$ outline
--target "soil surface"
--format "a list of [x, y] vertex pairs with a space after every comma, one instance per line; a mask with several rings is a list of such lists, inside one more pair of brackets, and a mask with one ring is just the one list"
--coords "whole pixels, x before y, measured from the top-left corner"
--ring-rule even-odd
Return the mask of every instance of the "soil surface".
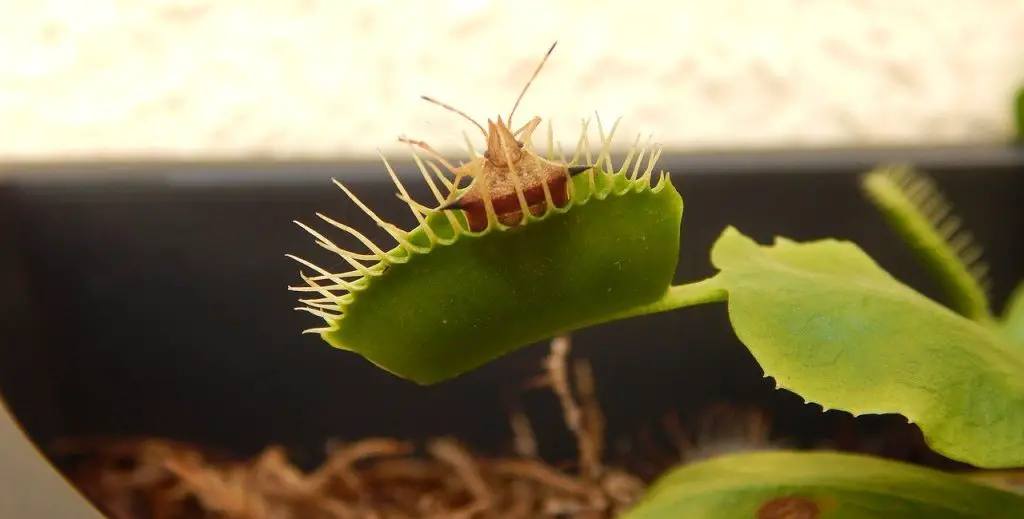
[[[368, 438], [349, 443], [328, 445], [326, 461], [312, 471], [302, 471], [291, 462], [283, 446], [269, 446], [253, 459], [237, 460], [197, 446], [156, 438], [126, 439], [67, 439], [52, 449], [74, 484], [107, 516], [114, 519], [181, 519], [204, 518], [257, 519], [437, 519], [614, 518], [628, 510], [654, 478], [674, 465], [727, 452], [785, 445], [771, 438], [769, 419], [762, 411], [721, 404], [712, 406], [685, 426], [674, 414], [666, 417], [657, 438], [640, 438], [628, 459], [608, 462], [603, 418], [589, 364], [584, 359], [569, 360], [569, 337], [555, 338], [541, 374], [527, 386], [551, 391], [560, 403], [566, 427], [574, 435], [578, 449], [577, 460], [563, 467], [541, 459], [537, 453], [537, 440], [524, 412], [509, 417], [514, 435], [514, 454], [498, 458], [478, 455], [454, 438], [436, 438], [421, 446], [393, 438]], [[903, 422], [876, 438], [859, 436], [852, 417], [838, 426], [823, 448], [875, 453], [886, 457], [927, 463], [939, 457], [926, 449], [916, 428]]]

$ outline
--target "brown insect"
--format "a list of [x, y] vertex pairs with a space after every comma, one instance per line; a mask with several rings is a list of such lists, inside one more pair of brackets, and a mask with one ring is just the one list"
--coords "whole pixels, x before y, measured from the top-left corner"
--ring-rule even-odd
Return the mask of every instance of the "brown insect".
[[542, 121], [538, 115], [514, 132], [510, 131], [512, 115], [529, 87], [541, 70], [558, 43], [554, 42], [519, 95], [505, 123], [499, 114], [496, 122], [489, 119], [487, 129], [460, 110], [427, 96], [421, 96], [424, 100], [436, 104], [469, 120], [482, 132], [486, 140], [486, 151], [482, 156], [456, 167], [447, 161], [426, 143], [401, 137], [400, 141], [422, 148], [455, 175], [455, 189], [463, 177], [473, 178], [469, 187], [462, 195], [440, 207], [441, 210], [463, 210], [472, 231], [482, 231], [488, 227], [488, 204], [492, 209], [499, 222], [507, 226], [516, 226], [522, 221], [524, 206], [533, 216], [541, 216], [546, 210], [550, 201], [556, 207], [565, 207], [569, 200], [569, 178], [588, 170], [592, 166], [572, 166], [544, 159], [524, 146]]

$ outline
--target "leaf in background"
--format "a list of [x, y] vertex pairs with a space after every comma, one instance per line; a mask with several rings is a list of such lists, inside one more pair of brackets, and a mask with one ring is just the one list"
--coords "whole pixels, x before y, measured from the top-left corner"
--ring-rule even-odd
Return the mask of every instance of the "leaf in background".
[[928, 176], [904, 165], [887, 165], [873, 169], [862, 177], [862, 188], [889, 224], [915, 253], [922, 264], [940, 284], [950, 301], [952, 309], [968, 318], [988, 325], [993, 320], [987, 289], [989, 281], [987, 277], [988, 266], [981, 260], [982, 250], [969, 231], [963, 228], [960, 218], [953, 213], [950, 205], [934, 183]]
[[895, 461], [855, 454], [823, 452], [766, 451], [727, 455], [683, 466], [666, 473], [652, 485], [645, 497], [621, 519], [730, 518], [771, 519], [901, 519], [916, 518], [939, 519], [1001, 519], [1020, 518], [1024, 513], [1024, 497], [948, 473]]
[[1002, 328], [1008, 337], [1024, 352], [1024, 282], [1020, 282], [1009, 298], [1001, 320], [1002, 324]]
[[1016, 135], [1015, 135], [1017, 143], [1024, 143], [1024, 84], [1017, 91], [1014, 102], [1014, 114]]
[[973, 481], [1016, 493], [1024, 496], [1024, 468], [1020, 469], [996, 470], [980, 470], [968, 472], [960, 475]]
[[839, 409], [855, 414], [899, 413], [918, 425], [932, 449], [949, 457], [986, 468], [1024, 466], [1024, 354], [995, 329], [970, 321], [894, 279], [854, 244], [830, 239], [800, 244], [780, 237], [773, 246], [761, 246], [730, 226], [712, 248], [712, 262], [720, 271], [712, 281], [728, 293], [729, 318], [739, 339], [748, 347], [767, 375], [775, 378], [777, 384], [829, 409]]

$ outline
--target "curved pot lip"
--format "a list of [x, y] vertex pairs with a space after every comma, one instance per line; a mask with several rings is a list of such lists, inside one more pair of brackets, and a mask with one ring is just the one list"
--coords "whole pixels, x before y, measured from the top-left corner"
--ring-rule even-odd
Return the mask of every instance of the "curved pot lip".
[[51, 465], [37, 448], [27, 437], [14, 419], [0, 395], [0, 459], [4, 460], [0, 476], [0, 519], [43, 518], [90, 519], [103, 519], [103, 515], [95, 508]]

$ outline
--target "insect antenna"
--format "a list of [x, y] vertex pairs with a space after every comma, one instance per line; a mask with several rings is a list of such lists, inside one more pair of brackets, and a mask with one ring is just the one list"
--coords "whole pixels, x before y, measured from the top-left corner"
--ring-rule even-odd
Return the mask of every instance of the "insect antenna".
[[475, 125], [481, 132], [486, 139], [487, 133], [481, 124], [462, 111], [452, 106], [425, 95], [420, 97], [431, 103], [438, 105], [463, 117], [467, 120]]
[[520, 93], [512, 109], [509, 114], [507, 123], [510, 128], [512, 125], [512, 116], [526, 92], [534, 80], [538, 75], [553, 51], [558, 42], [556, 40], [548, 50], [540, 63], [535, 70], [533, 74]]

